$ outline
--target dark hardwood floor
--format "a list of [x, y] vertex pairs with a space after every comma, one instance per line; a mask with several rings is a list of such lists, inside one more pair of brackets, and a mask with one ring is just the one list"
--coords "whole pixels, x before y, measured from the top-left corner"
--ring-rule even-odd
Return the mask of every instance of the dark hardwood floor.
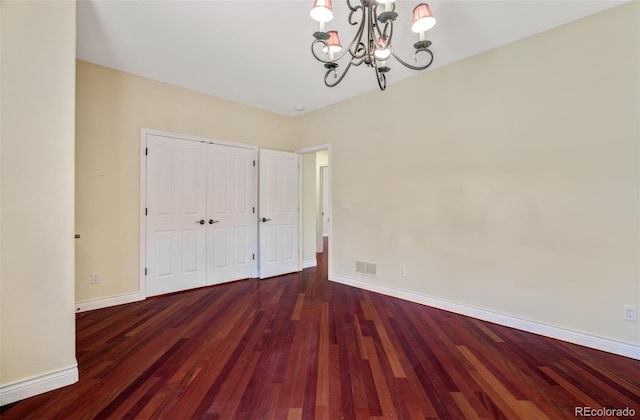
[[46, 418], [75, 419], [165, 418], [170, 419], [417, 419], [422, 418], [467, 419], [574, 419], [576, 407], [623, 409], [629, 406], [640, 417], [640, 362], [338, 284], [327, 281], [325, 254], [319, 254], [319, 267], [298, 273], [266, 280], [247, 280], [165, 296], [132, 304], [77, 314], [77, 356], [81, 380], [76, 384], [3, 407], [2, 419]]

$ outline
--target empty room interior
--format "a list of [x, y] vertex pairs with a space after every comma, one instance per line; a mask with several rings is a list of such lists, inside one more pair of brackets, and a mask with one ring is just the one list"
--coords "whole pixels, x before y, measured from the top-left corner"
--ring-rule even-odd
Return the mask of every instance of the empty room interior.
[[640, 1], [412, 1], [398, 0], [212, 1], [1, 0], [0, 287], [0, 411], [2, 418], [203, 418], [212, 419], [517, 418], [634, 417], [640, 415], [640, 143]]

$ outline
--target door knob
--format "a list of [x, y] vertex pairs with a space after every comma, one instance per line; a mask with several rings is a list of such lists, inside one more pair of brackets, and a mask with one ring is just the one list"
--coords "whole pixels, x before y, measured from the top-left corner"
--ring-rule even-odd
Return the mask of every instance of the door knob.
[[208, 223], [211, 224], [218, 223], [219, 221], [217, 220], [209, 219]]
[[261, 220], [262, 222], [266, 222], [271, 220], [272, 219], [268, 218], [263, 217]]
[[205, 224], [205, 220], [204, 219], [200, 219], [202, 220], [195, 222], [200, 224], [203, 225]]

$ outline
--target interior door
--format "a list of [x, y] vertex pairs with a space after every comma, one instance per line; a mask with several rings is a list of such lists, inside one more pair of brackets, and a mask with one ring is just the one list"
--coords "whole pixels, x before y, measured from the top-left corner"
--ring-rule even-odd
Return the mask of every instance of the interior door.
[[253, 256], [255, 252], [254, 237], [255, 239], [254, 151], [250, 149], [218, 145], [208, 145], [207, 154], [207, 285], [253, 277]]
[[206, 181], [206, 144], [188, 141], [179, 141], [170, 137], [147, 135], [147, 215], [146, 220], [147, 272], [146, 295], [150, 296], [203, 286], [206, 284]]
[[298, 244], [299, 217], [298, 212], [298, 155], [294, 153], [264, 149], [260, 149], [259, 168], [259, 232], [260, 278], [265, 278], [293, 272], [299, 271]]

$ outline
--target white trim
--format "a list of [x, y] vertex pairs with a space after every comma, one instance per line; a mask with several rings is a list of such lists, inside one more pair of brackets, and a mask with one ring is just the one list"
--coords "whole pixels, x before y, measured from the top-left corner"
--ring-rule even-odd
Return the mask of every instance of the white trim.
[[139, 292], [118, 295], [107, 297], [76, 302], [76, 312], [82, 312], [105, 308], [144, 300], [144, 299]]
[[259, 228], [258, 217], [260, 209], [259, 208], [259, 198], [258, 194], [259, 184], [259, 148], [255, 145], [253, 157], [255, 164], [253, 172], [253, 207], [255, 210], [254, 214], [255, 218], [255, 223], [253, 227], [253, 232], [254, 244], [252, 253], [255, 258], [253, 261], [252, 278], [259, 278]]
[[[165, 131], [144, 128], [140, 128], [140, 171], [139, 175], [140, 179], [139, 189], [140, 191], [139, 220], [139, 286], [138, 299], [132, 301], [144, 300], [146, 297], [146, 277], [145, 273], [146, 261], [146, 221], [145, 208], [147, 207], [146, 200], [146, 185], [147, 181], [146, 172], [146, 162], [147, 135], [153, 135], [174, 138], [180, 140], [194, 141], [240, 148], [254, 150], [253, 158], [256, 163], [253, 180], [254, 184], [254, 205], [256, 209], [256, 217], [258, 214], [258, 146], [249, 144], [221, 140]], [[253, 228], [254, 250], [256, 258], [253, 262], [252, 274], [254, 278], [259, 276], [258, 265], [258, 230], [257, 221]]]
[[2, 406], [53, 390], [76, 383], [79, 379], [78, 368], [76, 364], [72, 366], [11, 383], [0, 386], [0, 406]]
[[305, 148], [297, 149], [296, 148], [295, 153], [301, 154], [305, 154], [325, 150], [330, 150], [331, 148], [331, 144], [321, 144], [323, 145], [319, 145]]
[[146, 187], [147, 183], [146, 170], [146, 153], [147, 141], [146, 143], [147, 134], [150, 134], [154, 131], [142, 128], [140, 131], [140, 153], [139, 176], [140, 180], [139, 189], [140, 193], [139, 218], [139, 297], [142, 299], [146, 298], [146, 276], [145, 272], [146, 264], [146, 216], [145, 212], [146, 206]]
[[463, 315], [528, 332], [619, 355], [625, 356], [633, 359], [640, 360], [640, 345], [613, 340], [576, 331], [569, 330], [553, 326], [506, 315], [468, 306], [437, 298], [425, 296], [402, 290], [349, 278], [344, 276], [331, 274], [328, 280], [358, 288], [375, 292], [413, 302]]
[[303, 188], [304, 168], [304, 164], [303, 155], [298, 153], [298, 272], [305, 268], [305, 262], [303, 261], [304, 255], [304, 240], [303, 233], [304, 229], [303, 220], [303, 203]]
[[314, 259], [305, 260], [303, 263], [303, 269], [315, 267], [317, 266], [317, 261], [314, 257]]

